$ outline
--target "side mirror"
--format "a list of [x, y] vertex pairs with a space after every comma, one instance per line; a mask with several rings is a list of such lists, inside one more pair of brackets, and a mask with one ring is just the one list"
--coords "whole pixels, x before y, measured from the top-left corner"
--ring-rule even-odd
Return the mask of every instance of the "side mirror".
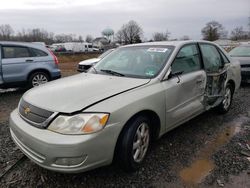
[[167, 72], [163, 80], [167, 80], [173, 78], [173, 77], [177, 77], [178, 78], [178, 82], [176, 83], [180, 83], [180, 81], [179, 75], [180, 75], [184, 72], [182, 71], [172, 72], [172, 68], [170, 67]]
[[177, 77], [178, 81], [176, 82], [179, 83], [181, 82], [179, 75], [180, 75], [184, 72], [182, 71], [172, 72], [170, 68], [170, 71], [168, 75], [167, 79], [170, 79], [174, 77]]
[[168, 80], [169, 79], [173, 77], [176, 77], [177, 75], [177, 77], [183, 73], [183, 71], [172, 72], [172, 70], [168, 76]]

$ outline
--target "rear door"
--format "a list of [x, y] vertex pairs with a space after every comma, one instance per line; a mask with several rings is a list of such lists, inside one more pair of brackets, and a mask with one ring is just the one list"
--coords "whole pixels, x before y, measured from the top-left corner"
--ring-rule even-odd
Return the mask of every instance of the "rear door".
[[171, 70], [172, 74], [178, 72], [182, 72], [182, 74], [178, 76], [175, 76], [163, 82], [165, 86], [166, 96], [166, 115], [167, 129], [172, 127], [180, 123], [185, 121], [191, 117], [203, 111], [204, 107], [203, 102], [206, 83], [206, 74], [202, 67], [201, 60], [197, 44], [188, 44], [181, 48], [171, 66]]
[[25, 47], [26, 46], [6, 45], [2, 45], [2, 74], [4, 82], [8, 83], [9, 82], [18, 82], [25, 81], [27, 78], [26, 71], [27, 67], [34, 63], [34, 59], [30, 56], [32, 56], [30, 52], [29, 48]]
[[224, 62], [222, 54], [218, 51], [218, 48], [214, 45], [206, 43], [201, 43], [200, 46], [201, 51], [203, 59], [204, 66], [207, 76], [206, 98], [206, 103], [207, 109], [208, 109], [215, 106], [219, 104], [223, 98], [224, 94], [224, 88], [225, 82], [227, 78], [227, 66], [225, 66], [225, 62]]
[[[48, 54], [50, 53], [48, 52], [47, 51], [35, 48], [31, 48], [30, 46], [29, 50], [31, 54], [33, 62], [35, 63], [49, 63], [47, 62], [54, 64], [54, 60], [52, 56]], [[38, 65], [40, 64], [36, 64]]]

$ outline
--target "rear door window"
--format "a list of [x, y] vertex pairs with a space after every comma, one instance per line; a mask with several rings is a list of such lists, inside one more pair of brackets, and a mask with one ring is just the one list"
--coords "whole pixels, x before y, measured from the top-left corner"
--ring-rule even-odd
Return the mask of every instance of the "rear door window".
[[173, 73], [178, 72], [187, 73], [196, 71], [201, 69], [201, 66], [199, 54], [197, 47], [195, 44], [190, 44], [192, 45], [187, 45], [181, 48], [181, 49], [178, 53], [173, 63], [171, 68]]
[[27, 47], [15, 46], [4, 46], [2, 47], [3, 51], [3, 58], [19, 58], [30, 57], [30, 53], [28, 48]]
[[208, 44], [200, 44], [200, 46], [202, 54], [205, 70], [209, 72], [216, 72], [223, 67], [223, 61], [220, 54], [215, 46]]
[[34, 57], [38, 57], [47, 56], [49, 55], [45, 52], [41, 50], [33, 48], [30, 48], [31, 52], [32, 52], [32, 56]]

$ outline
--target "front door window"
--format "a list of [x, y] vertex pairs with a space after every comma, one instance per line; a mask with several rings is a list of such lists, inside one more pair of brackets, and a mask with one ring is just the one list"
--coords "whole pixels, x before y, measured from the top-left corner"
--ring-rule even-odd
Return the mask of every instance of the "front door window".
[[195, 44], [191, 44], [193, 45], [188, 45], [183, 47], [178, 53], [175, 60], [174, 61], [171, 68], [173, 73], [180, 72], [184, 73], [183, 74], [199, 70], [201, 69], [201, 67], [199, 55], [197, 47]]

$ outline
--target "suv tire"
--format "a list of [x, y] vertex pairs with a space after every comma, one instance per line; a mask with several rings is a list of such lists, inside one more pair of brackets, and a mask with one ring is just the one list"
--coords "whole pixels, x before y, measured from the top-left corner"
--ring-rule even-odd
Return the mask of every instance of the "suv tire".
[[30, 88], [34, 87], [47, 83], [49, 80], [49, 75], [47, 73], [43, 72], [36, 72], [32, 74], [31, 74], [28, 81], [28, 87]]

